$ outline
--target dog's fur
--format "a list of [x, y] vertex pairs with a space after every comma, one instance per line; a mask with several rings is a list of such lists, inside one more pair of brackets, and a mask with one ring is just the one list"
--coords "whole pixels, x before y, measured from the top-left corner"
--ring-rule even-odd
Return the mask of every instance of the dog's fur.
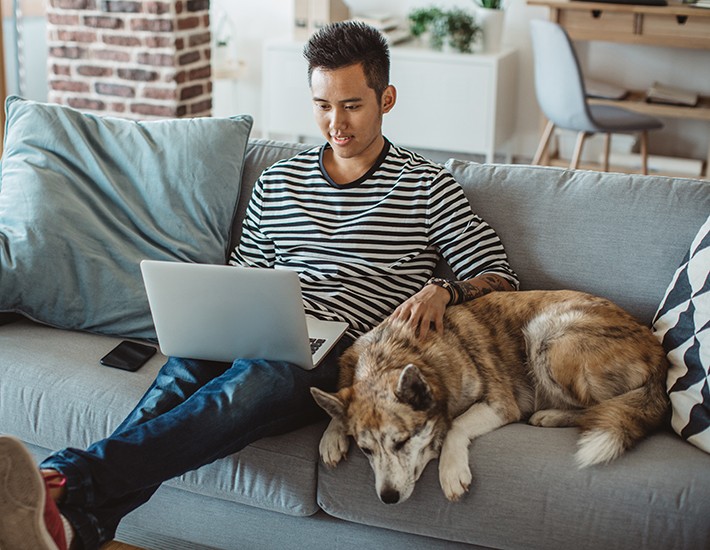
[[650, 331], [630, 315], [606, 299], [571, 291], [495, 292], [446, 311], [443, 334], [432, 332], [421, 342], [406, 323], [389, 319], [357, 340], [341, 357], [340, 389], [335, 395], [312, 388], [313, 397], [332, 419], [320, 442], [320, 454], [326, 465], [335, 466], [347, 452], [351, 435], [370, 461], [379, 498], [386, 503], [404, 502], [410, 495], [427, 462], [439, 456], [439, 479], [446, 498], [456, 501], [464, 495], [472, 481], [467, 447], [473, 439], [509, 423], [524, 420], [535, 426], [577, 426], [581, 429], [576, 460], [580, 467], [607, 462], [617, 457], [662, 423], [669, 407], [664, 382], [668, 365], [664, 351]]

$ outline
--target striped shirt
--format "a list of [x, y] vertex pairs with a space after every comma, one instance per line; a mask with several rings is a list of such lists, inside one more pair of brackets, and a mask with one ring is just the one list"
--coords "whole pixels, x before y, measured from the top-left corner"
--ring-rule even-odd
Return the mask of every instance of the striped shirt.
[[321, 319], [347, 321], [350, 326], [348, 334], [354, 338], [365, 333], [387, 317], [397, 306], [420, 290], [431, 275], [440, 255], [447, 261], [460, 281], [485, 273], [498, 273], [517, 287], [517, 277], [509, 266], [501, 242], [493, 229], [473, 213], [461, 187], [445, 169], [415, 154], [386, 142], [381, 155], [367, 174], [351, 184], [339, 185], [330, 179], [323, 166], [323, 154], [327, 145], [315, 147], [274, 165], [263, 173], [256, 184], [245, 216], [240, 243], [231, 256], [230, 264], [293, 270], [299, 274], [306, 313]]

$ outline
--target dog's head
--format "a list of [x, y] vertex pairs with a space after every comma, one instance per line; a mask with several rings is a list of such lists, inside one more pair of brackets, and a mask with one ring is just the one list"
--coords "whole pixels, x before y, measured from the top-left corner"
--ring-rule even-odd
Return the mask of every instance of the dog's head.
[[357, 381], [352, 385], [332, 394], [313, 388], [312, 392], [317, 402], [333, 419], [341, 424], [345, 432], [352, 437], [368, 459], [374, 472], [376, 491], [382, 502], [391, 504], [403, 502], [409, 498], [416, 482], [429, 461], [439, 456], [443, 439], [449, 423], [437, 402], [430, 386], [416, 365], [410, 364], [401, 369], [382, 373], [378, 378]]

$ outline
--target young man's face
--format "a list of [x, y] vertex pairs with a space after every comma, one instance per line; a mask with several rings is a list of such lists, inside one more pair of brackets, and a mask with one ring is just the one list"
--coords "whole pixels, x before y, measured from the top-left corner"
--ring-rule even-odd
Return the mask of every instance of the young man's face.
[[334, 70], [315, 69], [311, 76], [311, 88], [315, 118], [321, 132], [331, 146], [335, 157], [342, 160], [351, 159], [368, 159], [372, 156], [372, 163], [377, 158], [383, 145], [381, 128], [383, 115], [393, 107], [395, 100], [395, 92], [393, 87], [389, 85], [379, 101], [374, 90], [369, 87], [361, 63]]

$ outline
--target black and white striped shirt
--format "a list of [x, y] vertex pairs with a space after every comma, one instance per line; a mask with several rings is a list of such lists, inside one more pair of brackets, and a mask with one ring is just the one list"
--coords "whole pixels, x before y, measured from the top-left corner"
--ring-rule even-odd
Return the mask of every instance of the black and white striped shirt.
[[464, 280], [485, 273], [498, 273], [517, 287], [517, 277], [509, 266], [501, 243], [493, 229], [473, 213], [460, 185], [441, 167], [409, 151], [386, 142], [380, 157], [371, 170], [357, 181], [344, 185], [334, 183], [324, 170], [322, 156], [327, 145], [313, 148], [274, 165], [263, 173], [256, 184], [244, 221], [240, 243], [231, 256], [230, 264], [295, 270], [299, 273], [306, 312], [320, 319], [343, 320], [350, 324], [349, 335], [355, 337], [365, 333], [389, 315], [397, 306], [420, 290], [431, 275], [440, 253], [447, 261], [459, 280]]

